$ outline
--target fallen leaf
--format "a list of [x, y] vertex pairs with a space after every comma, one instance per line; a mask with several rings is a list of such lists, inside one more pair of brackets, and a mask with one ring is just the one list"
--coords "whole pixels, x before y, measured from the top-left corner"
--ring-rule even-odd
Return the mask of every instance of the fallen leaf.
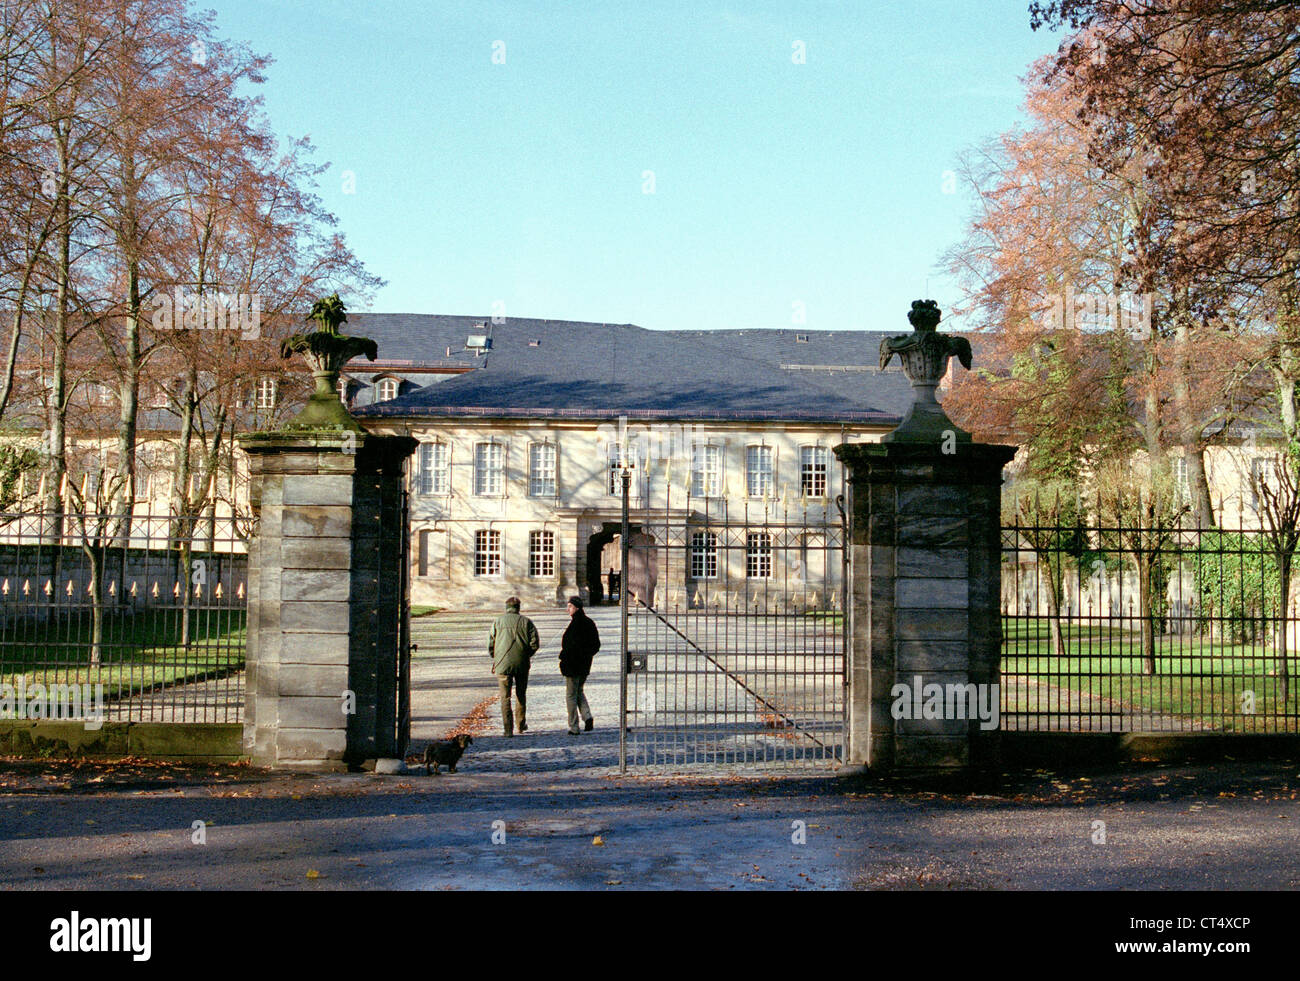
[[306, 878], [311, 879], [317, 879], [321, 877], [321, 873], [317, 870], [311, 869], [306, 874]]
[[602, 835], [596, 835], [592, 841], [592, 846], [604, 846], [605, 844]]

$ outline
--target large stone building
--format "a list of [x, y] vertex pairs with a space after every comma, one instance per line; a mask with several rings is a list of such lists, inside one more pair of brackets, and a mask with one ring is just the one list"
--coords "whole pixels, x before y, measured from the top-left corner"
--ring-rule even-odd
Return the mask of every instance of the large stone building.
[[[380, 359], [347, 364], [339, 395], [372, 429], [414, 436], [420, 442], [410, 473], [412, 603], [445, 607], [494, 607], [511, 592], [535, 606], [556, 604], [575, 591], [595, 603], [611, 595], [609, 573], [621, 576], [617, 535], [622, 511], [618, 464], [631, 462], [632, 531], [664, 546], [657, 573], [658, 601], [691, 606], [703, 588], [706, 600], [810, 592], [824, 602], [841, 588], [831, 547], [817, 553], [817, 526], [836, 523], [843, 476], [830, 448], [842, 442], [878, 440], [896, 425], [912, 397], [898, 366], [878, 369], [880, 332], [783, 330], [651, 331], [635, 326], [512, 318], [500, 325], [465, 316], [353, 313], [343, 330], [376, 339]], [[177, 462], [178, 417], [167, 390], [155, 385], [143, 393], [132, 543], [166, 542], [182, 512], [199, 518], [193, 533], [213, 551], [240, 551], [252, 527], [243, 454], [226, 438], [214, 471], [203, 469], [203, 440], [196, 440], [188, 478]], [[1259, 528], [1258, 480], [1272, 481], [1277, 450], [1246, 428], [1228, 433], [1206, 452], [1205, 462], [1217, 521], [1224, 528]], [[272, 428], [291, 419], [307, 389], [302, 365], [267, 358], [268, 372], [245, 380], [227, 409], [230, 431]], [[112, 466], [116, 404], [96, 382], [75, 393], [79, 439], [70, 454], [71, 484], [94, 489], [98, 471]], [[38, 398], [29, 396], [33, 410], [9, 439], [38, 447], [43, 419]], [[36, 473], [10, 493], [22, 511], [45, 501], [44, 485]], [[43, 527], [37, 515], [0, 528], [0, 542], [27, 540]], [[1019, 585], [1035, 583], [1032, 554], [1025, 552]], [[1008, 609], [1026, 605], [1013, 582]], [[662, 532], [670, 526], [680, 533], [671, 544]], [[178, 510], [180, 494], [196, 502]]]
[[[658, 601], [691, 603], [702, 583], [726, 582], [747, 589], [761, 579], [764, 590], [836, 593], [841, 570], [816, 548], [818, 526], [837, 521], [843, 478], [831, 448], [842, 442], [877, 440], [896, 425], [912, 396], [901, 371], [878, 369], [879, 332], [780, 330], [654, 331], [627, 325], [512, 319], [497, 325], [466, 317], [360, 314], [350, 317], [348, 331], [376, 339], [382, 362], [349, 364], [346, 374], [350, 407], [374, 431], [414, 436], [421, 443], [411, 467], [412, 603], [446, 607], [494, 606], [512, 592], [534, 606], [559, 604], [573, 592], [597, 603], [609, 592], [609, 574], [621, 575], [616, 544], [621, 516], [621, 468], [628, 464], [633, 531], [654, 542], [657, 527], [698, 528], [660, 564]], [[796, 533], [807, 548], [790, 547]]]

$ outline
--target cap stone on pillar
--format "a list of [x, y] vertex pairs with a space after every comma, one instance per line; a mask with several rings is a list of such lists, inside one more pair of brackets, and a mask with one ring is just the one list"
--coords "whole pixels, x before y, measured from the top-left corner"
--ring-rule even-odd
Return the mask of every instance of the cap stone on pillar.
[[969, 341], [936, 332], [941, 313], [934, 300], [917, 300], [908, 316], [914, 332], [884, 339], [880, 349], [882, 370], [897, 355], [913, 389], [914, 401], [898, 427], [877, 443], [841, 444], [834, 451], [851, 473], [853, 576], [852, 641], [846, 675], [849, 681], [846, 765], [875, 772], [977, 766], [997, 757], [997, 719], [971, 718], [970, 703], [955, 698], [943, 700], [937, 712], [916, 713], [926, 691], [981, 692], [987, 708], [997, 705], [1000, 653], [1000, 488], [1003, 468], [1016, 452], [1014, 447], [979, 443], [949, 419], [934, 394], [953, 356], [969, 369], [972, 361]]

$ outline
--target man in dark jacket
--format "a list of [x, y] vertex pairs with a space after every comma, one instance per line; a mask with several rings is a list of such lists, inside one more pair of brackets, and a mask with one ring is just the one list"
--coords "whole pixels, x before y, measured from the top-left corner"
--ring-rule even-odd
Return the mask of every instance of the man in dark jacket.
[[514, 720], [511, 704], [511, 690], [513, 686], [517, 702], [518, 732], [527, 732], [526, 717], [526, 693], [531, 659], [540, 647], [540, 640], [533, 621], [519, 613], [520, 603], [518, 597], [510, 597], [506, 602], [506, 611], [493, 622], [488, 641], [489, 653], [493, 661], [493, 672], [498, 678], [504, 735], [508, 737], [513, 736]]
[[585, 680], [590, 672], [593, 659], [600, 646], [599, 634], [596, 625], [586, 614], [580, 597], [570, 596], [567, 607], [571, 620], [563, 635], [560, 658], [560, 670], [566, 681], [566, 703], [569, 735], [580, 734], [579, 721], [584, 719], [586, 732], [593, 729], [593, 717], [583, 691]]

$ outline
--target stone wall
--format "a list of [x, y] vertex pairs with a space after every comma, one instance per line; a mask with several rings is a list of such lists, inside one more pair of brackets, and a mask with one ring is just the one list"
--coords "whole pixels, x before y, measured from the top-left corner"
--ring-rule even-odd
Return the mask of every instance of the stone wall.
[[[177, 551], [134, 548], [102, 550], [102, 576], [108, 608], [122, 611], [182, 605], [178, 593], [185, 589], [193, 599], [195, 572], [201, 572], [199, 603], [235, 606], [241, 604], [247, 581], [247, 555], [225, 551], [191, 551], [188, 573]], [[0, 624], [23, 618], [41, 619], [49, 615], [51, 602], [67, 607], [90, 606], [89, 584], [91, 579], [89, 559], [80, 547], [34, 545], [0, 545]], [[110, 583], [114, 586], [111, 596], [107, 592]], [[220, 599], [214, 595], [220, 585]]]

